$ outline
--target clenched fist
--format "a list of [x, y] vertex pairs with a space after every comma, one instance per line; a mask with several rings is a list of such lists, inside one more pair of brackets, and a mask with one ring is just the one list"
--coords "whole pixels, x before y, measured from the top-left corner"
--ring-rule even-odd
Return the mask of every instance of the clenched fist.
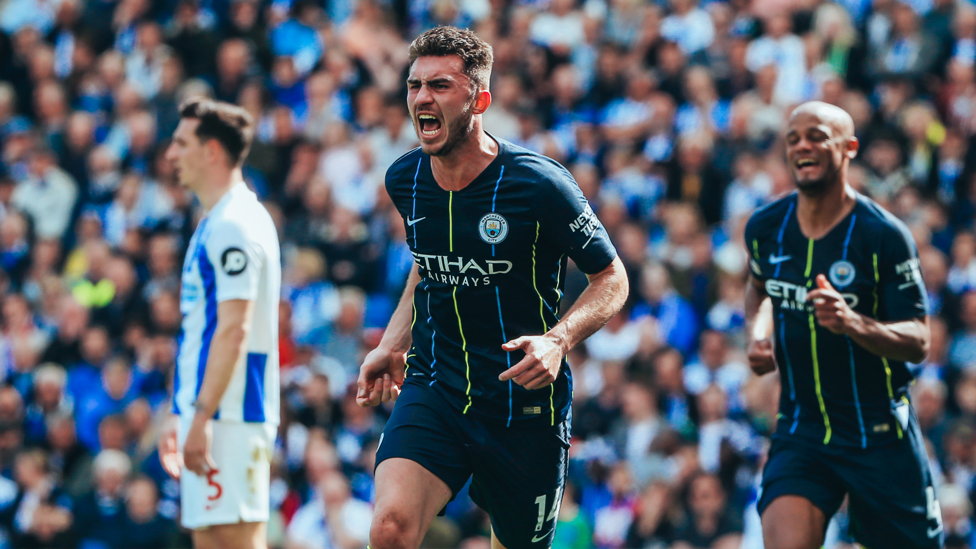
[[750, 368], [758, 375], [763, 375], [776, 369], [775, 355], [772, 341], [768, 339], [761, 339], [759, 340], [751, 340], [747, 348], [747, 355]]
[[817, 288], [807, 294], [807, 301], [811, 301], [814, 306], [814, 313], [817, 323], [836, 334], [844, 334], [853, 322], [856, 314], [849, 306], [842, 295], [832, 287], [825, 276], [821, 274], [816, 277]]

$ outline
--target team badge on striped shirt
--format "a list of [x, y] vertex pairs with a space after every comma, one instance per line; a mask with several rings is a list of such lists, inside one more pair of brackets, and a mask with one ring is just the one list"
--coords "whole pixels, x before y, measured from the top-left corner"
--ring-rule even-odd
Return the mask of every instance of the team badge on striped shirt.
[[507, 220], [501, 215], [495, 212], [484, 215], [479, 222], [479, 234], [483, 241], [489, 244], [496, 244], [502, 242], [506, 237], [508, 233], [508, 225]]
[[841, 260], [832, 264], [829, 270], [829, 278], [836, 288], [842, 288], [847, 286], [853, 282], [856, 272], [853, 264], [845, 260]]

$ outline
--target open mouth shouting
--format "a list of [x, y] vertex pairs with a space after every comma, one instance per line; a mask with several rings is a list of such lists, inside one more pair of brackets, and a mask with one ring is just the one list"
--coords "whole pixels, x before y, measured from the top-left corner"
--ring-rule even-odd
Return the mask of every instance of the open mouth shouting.
[[418, 126], [420, 131], [421, 137], [428, 140], [437, 137], [441, 131], [442, 127], [441, 121], [435, 116], [431, 114], [424, 113], [417, 115]]

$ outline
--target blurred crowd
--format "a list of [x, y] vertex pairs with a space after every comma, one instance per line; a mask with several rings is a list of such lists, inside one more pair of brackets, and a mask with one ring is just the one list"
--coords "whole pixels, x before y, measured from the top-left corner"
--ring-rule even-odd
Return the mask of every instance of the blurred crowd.
[[[179, 324], [180, 265], [201, 210], [162, 158], [184, 98], [201, 94], [237, 103], [254, 115], [258, 132], [243, 174], [277, 221], [283, 248], [284, 278], [280, 323], [283, 411], [272, 473], [270, 546], [288, 549], [362, 549], [370, 526], [375, 448], [390, 407], [359, 409], [351, 391], [362, 355], [377, 343], [413, 264], [400, 219], [383, 189], [385, 168], [417, 142], [404, 100], [408, 42], [420, 32], [444, 24], [473, 28], [494, 46], [493, 104], [483, 118], [488, 132], [559, 160], [570, 169], [611, 235], [631, 277], [631, 299], [621, 313], [568, 357], [576, 383], [570, 477], [559, 513], [555, 549], [761, 549], [756, 493], [778, 406], [777, 374], [756, 378], [744, 363], [743, 300], [748, 271], [742, 229], [752, 210], [793, 189], [780, 141], [787, 113], [802, 100], [821, 99], [850, 111], [862, 146], [850, 174], [852, 184], [907, 222], [917, 241], [932, 314], [932, 346], [911, 393], [929, 448], [950, 549], [976, 548], [976, 226], [976, 7], [963, 0], [428, 0], [0, 0], [0, 548], [139, 549], [189, 547], [189, 536], [179, 528], [178, 484], [163, 473], [154, 447], [161, 420], [167, 415]], [[431, 528], [424, 547], [488, 549], [489, 521], [463, 491]], [[849, 547], [844, 509], [829, 526], [827, 547]], [[572, 268], [565, 282], [565, 307], [585, 288], [586, 278]]]

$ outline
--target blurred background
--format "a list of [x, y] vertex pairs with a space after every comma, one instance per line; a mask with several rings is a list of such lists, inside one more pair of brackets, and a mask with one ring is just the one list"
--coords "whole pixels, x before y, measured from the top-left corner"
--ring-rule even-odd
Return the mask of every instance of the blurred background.
[[[752, 210], [793, 189], [780, 141], [786, 115], [799, 102], [817, 98], [841, 106], [853, 115], [862, 149], [850, 172], [851, 183], [908, 223], [917, 241], [932, 314], [932, 349], [911, 392], [930, 450], [950, 549], [973, 548], [976, 447], [976, 7], [966, 0], [727, 0], [0, 0], [0, 548], [140, 549], [189, 547], [189, 536], [179, 528], [178, 484], [163, 473], [154, 448], [173, 372], [182, 258], [201, 211], [162, 158], [184, 98], [200, 94], [240, 104], [257, 120], [257, 135], [243, 173], [276, 220], [283, 248], [284, 280], [280, 320], [283, 416], [273, 463], [270, 546], [291, 549], [360, 549], [366, 545], [374, 490], [372, 471], [378, 438], [391, 407], [359, 409], [351, 391], [362, 355], [377, 344], [412, 265], [402, 223], [383, 188], [385, 169], [417, 142], [404, 102], [408, 43], [420, 32], [445, 23], [474, 29], [494, 46], [493, 103], [483, 120], [490, 133], [556, 159], [570, 169], [611, 235], [631, 277], [631, 298], [624, 310], [568, 357], [575, 380], [572, 462], [554, 549], [760, 549], [762, 544], [754, 500], [780, 396], [777, 374], [756, 378], [744, 363], [743, 298], [748, 271], [742, 229]], [[489, 522], [464, 491], [432, 526], [424, 547], [488, 549]], [[850, 547], [843, 508], [829, 530], [827, 548]], [[571, 268], [562, 305], [568, 308], [587, 280]]]

